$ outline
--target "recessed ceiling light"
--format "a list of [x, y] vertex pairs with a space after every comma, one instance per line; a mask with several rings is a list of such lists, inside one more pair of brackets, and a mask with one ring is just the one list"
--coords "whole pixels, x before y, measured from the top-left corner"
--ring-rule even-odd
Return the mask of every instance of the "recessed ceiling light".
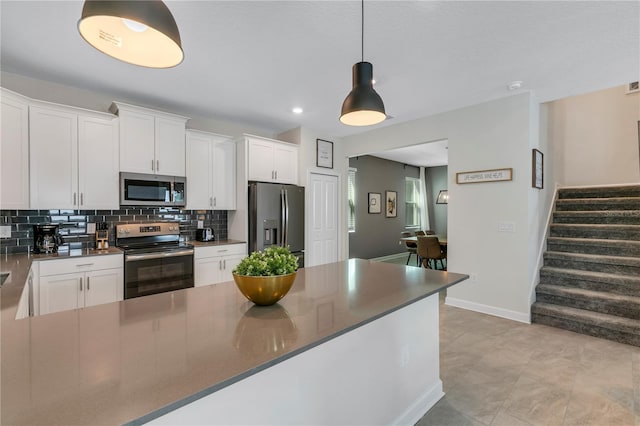
[[301, 114], [303, 111], [304, 110], [300, 107], [294, 107], [292, 110], [293, 113], [297, 114]]
[[523, 83], [522, 81], [514, 81], [510, 83], [509, 83], [507, 87], [508, 87], [508, 90], [513, 91], [521, 88]]

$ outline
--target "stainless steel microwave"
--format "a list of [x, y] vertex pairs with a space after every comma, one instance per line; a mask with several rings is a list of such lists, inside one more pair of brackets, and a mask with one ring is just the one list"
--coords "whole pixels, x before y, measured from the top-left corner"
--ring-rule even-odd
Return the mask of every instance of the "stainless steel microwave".
[[125, 206], [168, 206], [181, 207], [186, 205], [186, 177], [131, 173], [120, 172], [120, 205]]

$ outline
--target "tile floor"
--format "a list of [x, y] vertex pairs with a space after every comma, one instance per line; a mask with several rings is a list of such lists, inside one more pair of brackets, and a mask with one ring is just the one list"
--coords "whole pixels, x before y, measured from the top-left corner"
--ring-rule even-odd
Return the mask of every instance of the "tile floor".
[[448, 306], [441, 303], [440, 361], [441, 377], [446, 395], [418, 422], [417, 426], [436, 425], [495, 425], [500, 426], [547, 425], [640, 426], [640, 348], [537, 324], [525, 324]]
[[500, 425], [508, 426], [531, 425], [619, 425], [640, 426], [640, 348], [536, 324], [529, 325], [448, 306], [441, 303], [440, 361], [441, 377], [446, 395], [416, 425]]

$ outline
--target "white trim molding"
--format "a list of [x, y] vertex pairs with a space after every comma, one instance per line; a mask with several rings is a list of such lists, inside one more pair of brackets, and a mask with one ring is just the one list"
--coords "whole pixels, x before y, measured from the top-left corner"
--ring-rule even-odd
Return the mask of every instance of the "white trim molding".
[[482, 304], [461, 299], [454, 298], [447, 296], [445, 300], [445, 305], [456, 307], [473, 311], [503, 318], [528, 324], [530, 324], [530, 311], [525, 313], [501, 308]]

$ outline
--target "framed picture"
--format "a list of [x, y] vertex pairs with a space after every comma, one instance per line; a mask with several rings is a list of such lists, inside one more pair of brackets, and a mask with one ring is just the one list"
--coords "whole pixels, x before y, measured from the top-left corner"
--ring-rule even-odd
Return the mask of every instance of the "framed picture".
[[368, 193], [368, 213], [371, 214], [377, 214], [381, 213], [381, 194], [379, 193], [370, 193], [372, 192]]
[[318, 167], [329, 168], [333, 169], [333, 144], [332, 142], [320, 139], [317, 139], [317, 151], [316, 164]]
[[543, 189], [543, 153], [536, 149], [532, 149], [532, 187], [539, 189]]
[[385, 217], [397, 217], [397, 191], [385, 191]]
[[456, 173], [456, 184], [480, 183], [484, 182], [507, 181], [512, 181], [513, 169], [511, 168], [506, 168], [504, 169], [480, 170], [481, 171], [462, 172]]

